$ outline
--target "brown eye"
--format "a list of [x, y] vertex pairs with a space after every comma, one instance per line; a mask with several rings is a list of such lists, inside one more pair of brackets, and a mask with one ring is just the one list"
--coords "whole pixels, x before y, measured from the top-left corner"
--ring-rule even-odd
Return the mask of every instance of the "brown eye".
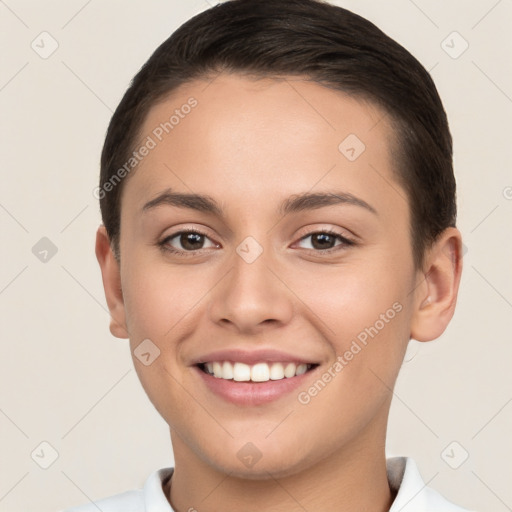
[[311, 235], [312, 239], [312, 246], [316, 249], [324, 250], [325, 249], [329, 249], [335, 246], [336, 238], [332, 235], [324, 233], [316, 233]]
[[[340, 250], [348, 246], [355, 245], [355, 242], [346, 238], [338, 233], [327, 230], [325, 231], [314, 232], [307, 235], [301, 239], [301, 242], [310, 238], [311, 238], [310, 247], [305, 247], [308, 249], [312, 249], [318, 252], [327, 252], [333, 250], [341, 245]], [[338, 239], [342, 243], [335, 244]]]
[[[209, 240], [206, 234], [192, 230], [185, 231], [181, 231], [173, 234], [167, 237], [158, 244], [163, 249], [176, 254], [185, 256], [192, 255], [186, 253], [192, 253], [201, 250], [205, 248], [204, 244], [206, 240]], [[217, 245], [211, 242], [210, 247], [214, 247]]]
[[199, 234], [194, 232], [190, 233], [183, 233], [179, 235], [179, 241], [183, 248], [187, 250], [196, 250], [201, 249], [204, 242], [204, 235]]

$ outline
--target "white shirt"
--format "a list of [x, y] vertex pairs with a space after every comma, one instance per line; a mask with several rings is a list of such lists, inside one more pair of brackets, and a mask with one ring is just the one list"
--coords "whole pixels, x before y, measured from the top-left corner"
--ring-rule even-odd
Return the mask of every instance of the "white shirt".
[[[439, 493], [433, 489], [426, 486], [413, 459], [409, 457], [394, 457], [386, 459], [389, 485], [397, 494], [389, 512], [471, 512], [448, 501]], [[131, 490], [99, 500], [95, 502], [68, 509], [61, 512], [110, 512], [174, 512], [165, 495], [162, 488], [162, 483], [172, 475], [173, 468], [162, 468], [152, 473], [146, 481], [143, 489]]]

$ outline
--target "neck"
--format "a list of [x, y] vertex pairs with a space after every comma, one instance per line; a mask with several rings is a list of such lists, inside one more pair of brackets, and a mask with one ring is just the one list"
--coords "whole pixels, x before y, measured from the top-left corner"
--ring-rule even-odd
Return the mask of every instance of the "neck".
[[303, 470], [283, 478], [274, 478], [269, 474], [269, 479], [255, 480], [232, 477], [199, 459], [180, 438], [171, 434], [175, 458], [175, 470], [172, 478], [165, 487], [164, 491], [175, 512], [217, 512], [225, 510], [241, 509], [248, 512], [303, 512], [307, 510], [321, 510], [325, 512], [352, 512], [359, 509], [368, 512], [388, 512], [395, 498], [395, 493], [390, 489], [387, 477], [385, 451], [385, 431], [379, 436], [375, 436], [375, 429], [371, 428], [369, 433], [364, 431], [350, 446], [335, 451], [327, 457]]

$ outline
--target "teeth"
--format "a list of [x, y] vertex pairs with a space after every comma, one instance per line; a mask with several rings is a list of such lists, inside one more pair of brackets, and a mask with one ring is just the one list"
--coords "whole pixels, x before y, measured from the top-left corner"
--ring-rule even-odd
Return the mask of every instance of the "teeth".
[[227, 361], [223, 363], [222, 368], [222, 373], [221, 377], [227, 379], [231, 379], [234, 377], [233, 370], [231, 363]]
[[270, 370], [268, 364], [264, 363], [259, 363], [252, 366], [251, 371], [251, 380], [255, 382], [264, 382], [269, 380], [270, 376]]
[[278, 363], [275, 363], [271, 365], [270, 370], [270, 374], [269, 376], [271, 380], [280, 380], [284, 378], [284, 369], [282, 364]]
[[213, 372], [214, 376], [218, 377], [222, 377], [223, 374], [222, 367], [221, 363], [217, 362], [213, 362]]
[[228, 361], [215, 361], [206, 363], [205, 362], [204, 367], [207, 372], [217, 378], [221, 378], [241, 382], [247, 381], [258, 382], [266, 382], [270, 380], [280, 380], [304, 374], [313, 365], [307, 364], [283, 363], [277, 362], [268, 364], [264, 362], [255, 364], [251, 366], [240, 362], [232, 363]]
[[[236, 381], [249, 381], [251, 378], [251, 370], [250, 366], [242, 363], [237, 362], [233, 366], [233, 379]], [[224, 375], [219, 375], [219, 377], [224, 378]]]
[[296, 366], [294, 363], [288, 363], [284, 369], [284, 376], [288, 378], [295, 376]]
[[308, 367], [308, 365], [304, 364], [300, 364], [299, 366], [298, 364], [296, 371], [296, 375], [300, 375], [305, 373], [307, 371]]

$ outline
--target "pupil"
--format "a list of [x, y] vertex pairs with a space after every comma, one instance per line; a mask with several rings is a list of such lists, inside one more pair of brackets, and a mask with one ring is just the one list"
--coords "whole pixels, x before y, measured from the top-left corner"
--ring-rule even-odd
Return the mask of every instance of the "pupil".
[[186, 233], [188, 234], [183, 234], [181, 237], [181, 242], [183, 247], [191, 250], [195, 250], [199, 248], [193, 245], [195, 244], [193, 243], [197, 244], [201, 242], [202, 235], [201, 235], [197, 233]]
[[[331, 235], [323, 233], [319, 233], [319, 234], [313, 236], [313, 245], [315, 248], [315, 240], [319, 239], [324, 241], [325, 243], [327, 240], [327, 245], [331, 246], [332, 244], [328, 243], [333, 241], [333, 237]], [[320, 250], [321, 249], [329, 248], [331, 247], [326, 247], [326, 244], [321, 242], [319, 245]]]

